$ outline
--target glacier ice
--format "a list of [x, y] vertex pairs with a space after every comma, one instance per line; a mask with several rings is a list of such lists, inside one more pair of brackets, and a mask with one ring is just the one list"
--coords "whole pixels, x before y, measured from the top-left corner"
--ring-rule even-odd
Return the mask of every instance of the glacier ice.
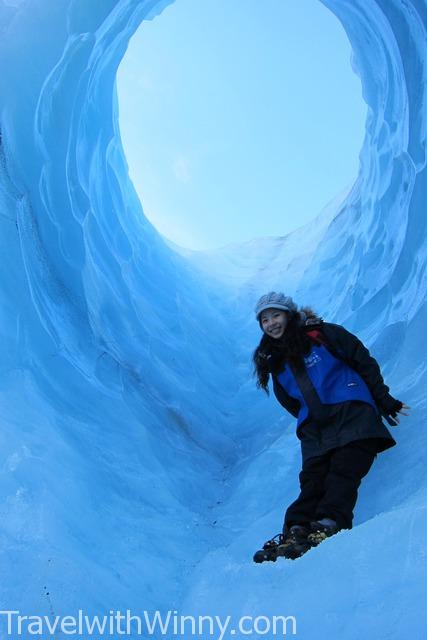
[[[322, 0], [341, 21], [353, 46], [353, 67], [361, 77], [368, 113], [359, 176], [349, 192], [341, 195], [308, 226], [284, 238], [267, 238], [202, 254], [182, 251], [166, 242], [145, 218], [129, 178], [118, 131], [115, 73], [131, 36], [143, 19], [153, 19], [170, 1], [142, 0], [0, 0], [0, 210], [2, 270], [0, 324], [2, 351], [0, 370], [1, 451], [0, 500], [1, 609], [17, 609], [30, 615], [68, 615], [80, 608], [95, 613], [121, 609], [177, 610], [215, 615], [295, 614], [301, 638], [423, 638], [426, 619], [424, 600], [427, 558], [423, 543], [427, 509], [425, 398], [427, 360], [423, 351], [423, 334], [427, 322], [425, 204], [426, 196], [426, 48], [427, 4], [422, 0]], [[341, 322], [362, 337], [379, 360], [394, 394], [413, 407], [412, 415], [394, 432], [399, 446], [381, 456], [361, 489], [354, 530], [341, 534], [297, 562], [258, 567], [251, 562], [252, 550], [280, 527], [283, 506], [295, 496], [299, 454], [291, 419], [253, 387], [249, 359], [259, 334], [251, 313], [254, 301], [261, 292], [283, 288], [301, 303], [310, 303], [328, 320]]]

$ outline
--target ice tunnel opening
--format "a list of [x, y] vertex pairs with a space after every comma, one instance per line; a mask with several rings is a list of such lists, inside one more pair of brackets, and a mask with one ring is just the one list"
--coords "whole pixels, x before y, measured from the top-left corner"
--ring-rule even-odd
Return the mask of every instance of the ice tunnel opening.
[[161, 234], [178, 245], [191, 249], [204, 250], [267, 236], [284, 236], [315, 218], [325, 205], [351, 186], [359, 173], [359, 154], [364, 140], [367, 109], [363, 100], [360, 80], [351, 68], [351, 45], [338, 17], [317, 0], [289, 3], [268, 0], [260, 17], [254, 1], [233, 3], [208, 1], [180, 0], [169, 5], [152, 21], [142, 23], [132, 38], [117, 73], [120, 132], [130, 175], [147, 217]]

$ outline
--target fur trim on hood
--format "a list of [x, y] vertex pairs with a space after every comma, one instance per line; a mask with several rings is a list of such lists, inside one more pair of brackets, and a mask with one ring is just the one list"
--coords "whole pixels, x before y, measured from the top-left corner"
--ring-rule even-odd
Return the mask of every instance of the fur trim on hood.
[[305, 326], [310, 325], [314, 325], [323, 323], [323, 319], [319, 316], [309, 307], [302, 307], [299, 312], [301, 319], [301, 325]]

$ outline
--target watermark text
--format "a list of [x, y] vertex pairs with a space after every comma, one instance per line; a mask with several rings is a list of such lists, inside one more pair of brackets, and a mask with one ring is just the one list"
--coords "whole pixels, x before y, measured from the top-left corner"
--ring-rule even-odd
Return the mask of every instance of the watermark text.
[[94, 635], [112, 637], [137, 635], [147, 637], [155, 635], [182, 637], [186, 638], [209, 635], [214, 640], [223, 640], [228, 637], [236, 636], [267, 635], [281, 637], [297, 634], [297, 622], [294, 616], [275, 615], [271, 616], [252, 616], [246, 615], [234, 620], [232, 616], [204, 615], [183, 615], [174, 610], [149, 612], [145, 610], [135, 615], [129, 608], [125, 612], [110, 610], [106, 615], [90, 615], [79, 609], [76, 615], [54, 616], [24, 615], [18, 610], [0, 610], [0, 624], [5, 627], [7, 635], [13, 638], [20, 637], [50, 638], [59, 633], [65, 635], [86, 638]]

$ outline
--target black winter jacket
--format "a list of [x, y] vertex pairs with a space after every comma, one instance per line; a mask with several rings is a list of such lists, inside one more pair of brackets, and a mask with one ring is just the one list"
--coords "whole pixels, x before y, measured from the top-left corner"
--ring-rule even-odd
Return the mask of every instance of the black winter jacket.
[[[364, 402], [350, 401], [333, 405], [322, 405], [322, 414], [320, 418], [318, 408], [313, 406], [312, 398], [306, 398], [303, 391], [304, 398], [309, 408], [309, 417], [298, 427], [297, 435], [301, 441], [303, 460], [322, 454], [333, 448], [339, 447], [356, 440], [373, 438], [377, 453], [395, 445], [395, 441], [372, 406]], [[320, 321], [315, 324], [311, 322], [307, 330], [317, 329], [323, 337], [325, 346], [334, 356], [343, 360], [361, 376], [369, 388], [380, 413], [392, 424], [396, 424], [392, 419], [403, 404], [391, 396], [388, 387], [384, 382], [379, 365], [359, 339], [340, 325]], [[291, 397], [279, 383], [276, 375], [272, 373], [273, 391], [278, 400], [293, 416], [297, 417], [300, 407], [299, 401]]]

